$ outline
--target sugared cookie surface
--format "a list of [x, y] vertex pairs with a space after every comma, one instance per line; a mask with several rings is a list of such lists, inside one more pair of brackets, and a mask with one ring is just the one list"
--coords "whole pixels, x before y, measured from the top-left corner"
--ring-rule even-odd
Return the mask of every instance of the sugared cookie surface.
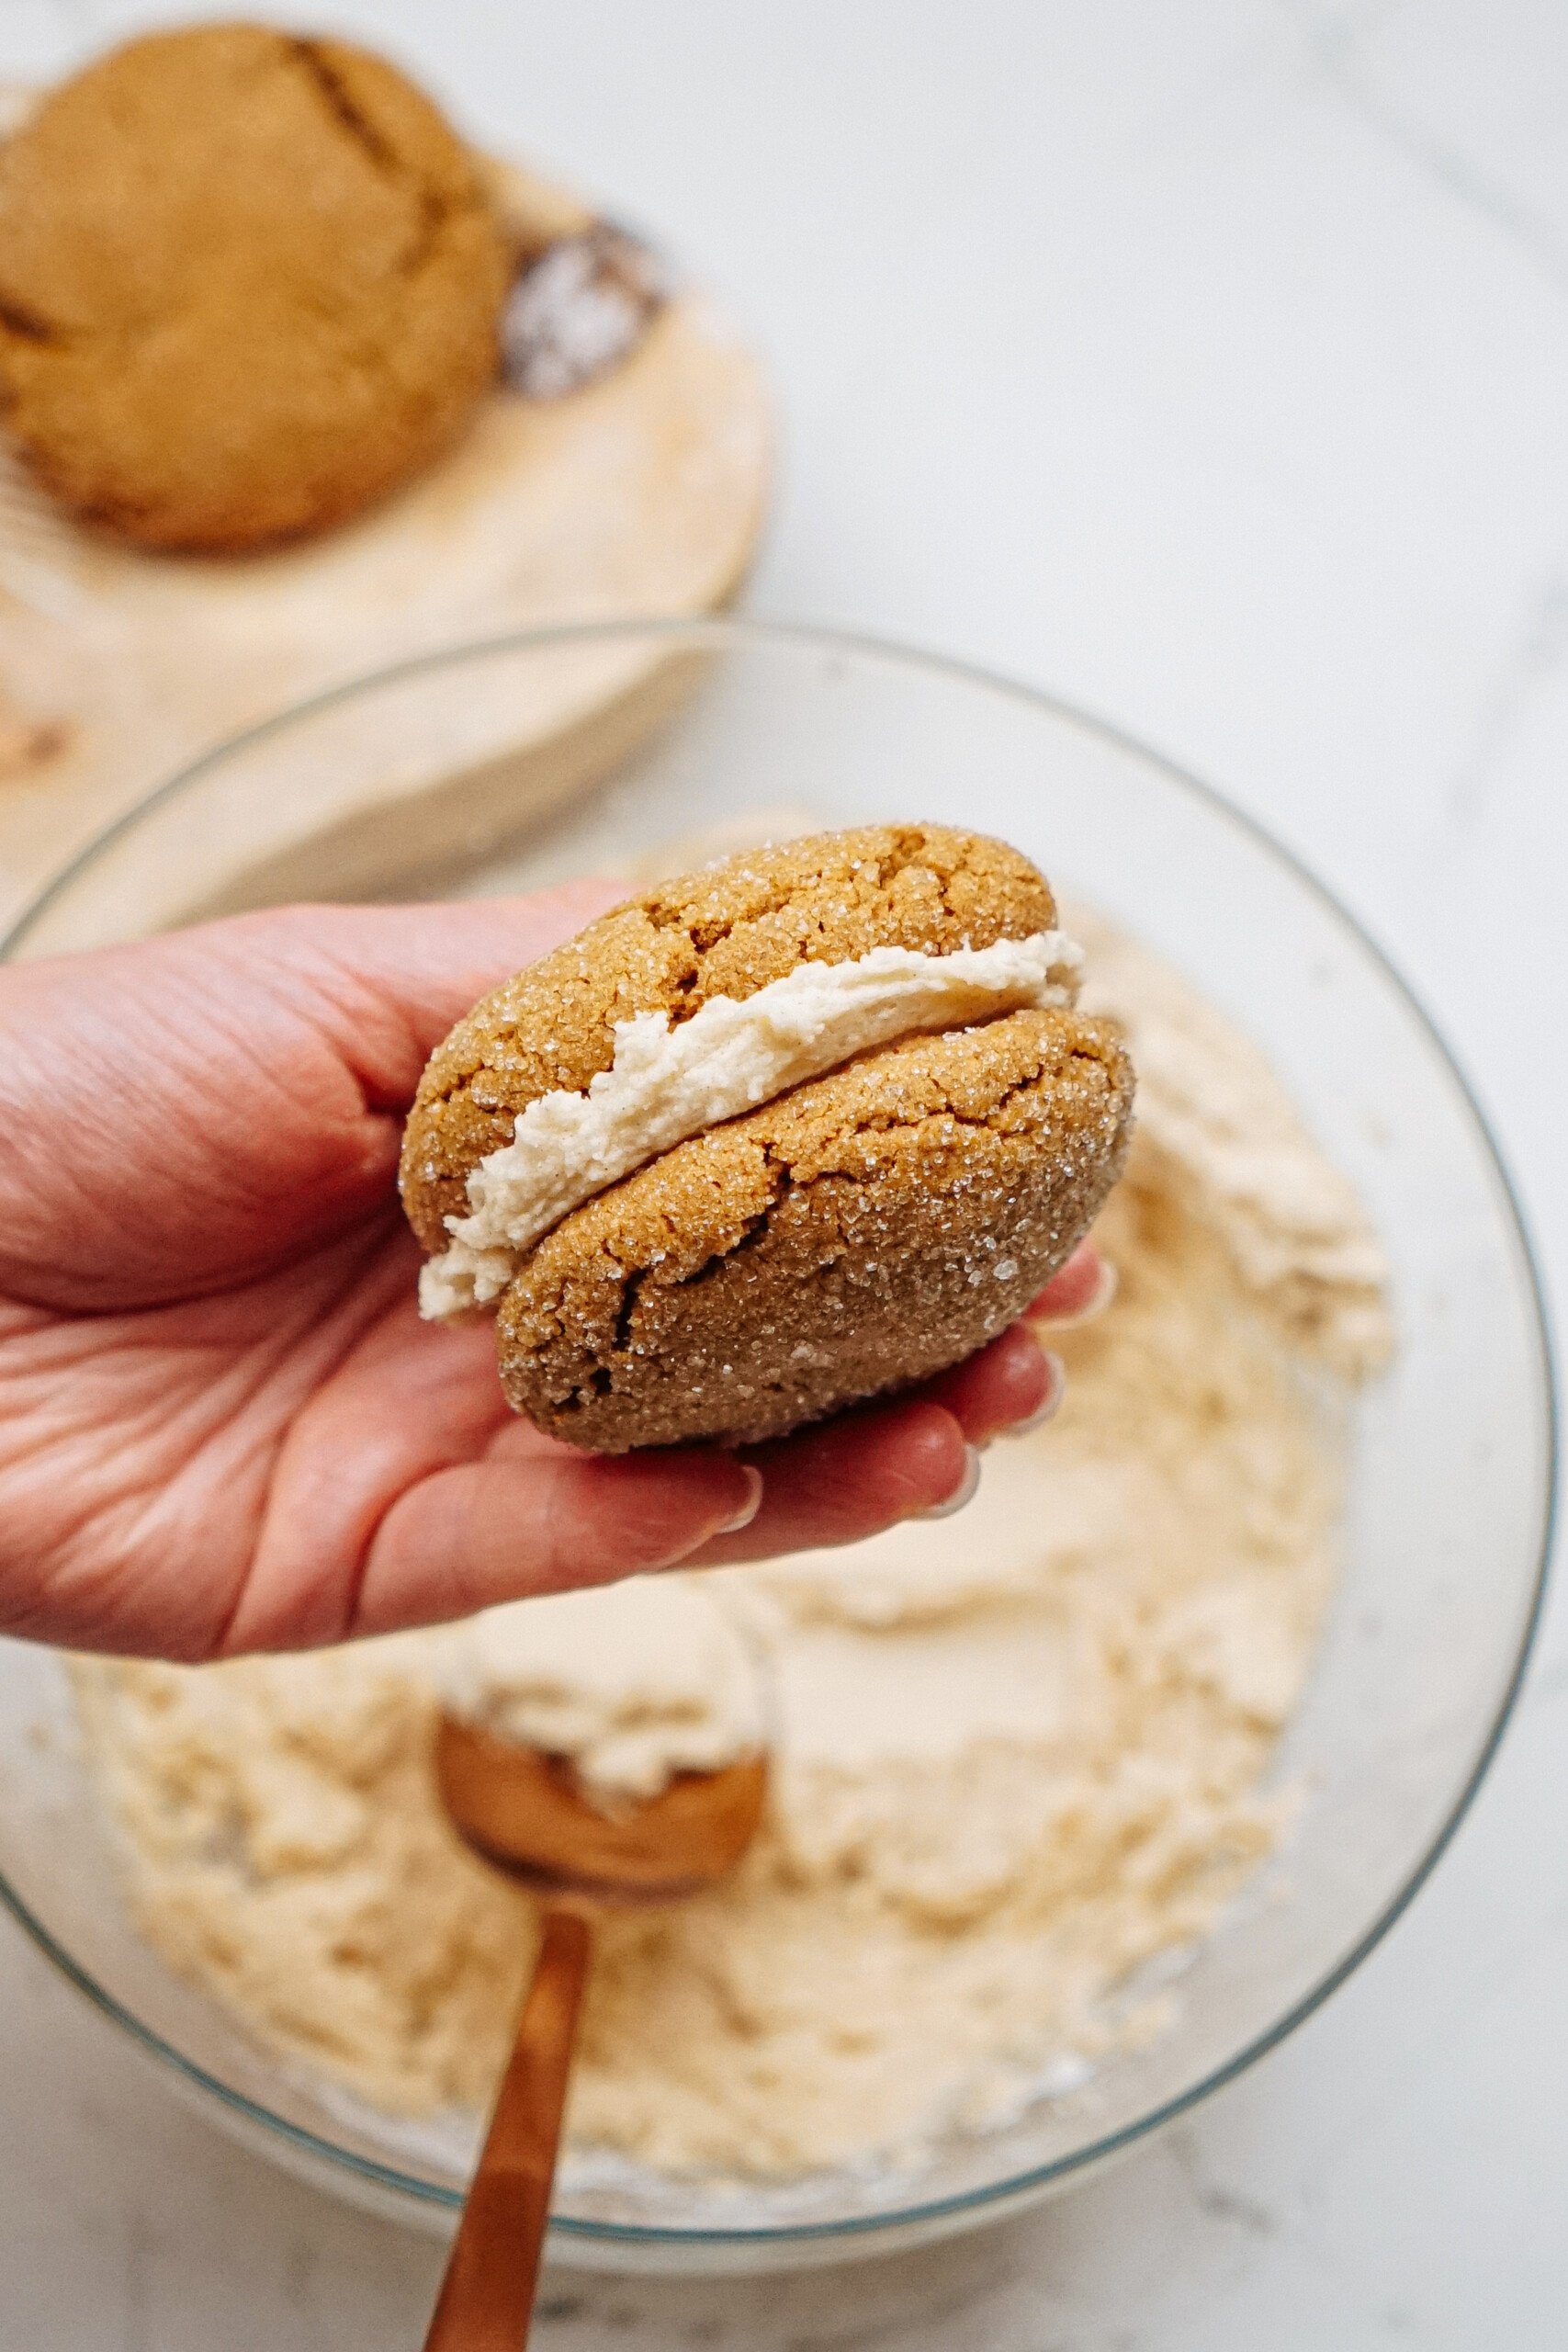
[[496, 378], [499, 320], [512, 266], [506, 241], [472, 157], [433, 104], [386, 61], [349, 44], [233, 23], [149, 36], [103, 57], [53, 92], [0, 152], [0, 393], [8, 431], [43, 486], [79, 514], [148, 547], [234, 551], [324, 528], [356, 512], [421, 468], [451, 439]]
[[1012, 1320], [1079, 1240], [1116, 1177], [1130, 1125], [1133, 1072], [1113, 1026], [1073, 1010], [1077, 960], [1037, 869], [1004, 843], [942, 827], [910, 825], [824, 834], [735, 857], [649, 891], [610, 913], [481, 1001], [433, 1057], [407, 1128], [402, 1170], [404, 1205], [428, 1251], [423, 1299], [434, 1314], [495, 1303], [501, 1375], [513, 1404], [558, 1437], [603, 1452], [701, 1438], [743, 1442], [766, 1438], [960, 1360]]

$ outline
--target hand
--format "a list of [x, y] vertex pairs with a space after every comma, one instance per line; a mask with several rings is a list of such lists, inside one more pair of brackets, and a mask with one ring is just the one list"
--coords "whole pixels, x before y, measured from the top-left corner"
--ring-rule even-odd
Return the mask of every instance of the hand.
[[[1027, 1332], [1017, 1329], [926, 1387], [741, 1455], [699, 1450], [593, 1459], [548, 1440], [505, 1408], [487, 1325], [422, 1325], [414, 1306], [419, 1250], [403, 1224], [394, 1185], [401, 1123], [429, 1052], [478, 996], [615, 901], [608, 886], [586, 884], [533, 899], [401, 909], [293, 908], [78, 957], [0, 970], [0, 1627], [71, 1645], [196, 1658], [321, 1643], [457, 1616], [503, 1600], [686, 1562], [708, 1564], [855, 1539], [963, 1492], [976, 1445], [1046, 1408], [1058, 1374]], [[1069, 1314], [1096, 1289], [1093, 1253], [1080, 1253], [1038, 1305]]]

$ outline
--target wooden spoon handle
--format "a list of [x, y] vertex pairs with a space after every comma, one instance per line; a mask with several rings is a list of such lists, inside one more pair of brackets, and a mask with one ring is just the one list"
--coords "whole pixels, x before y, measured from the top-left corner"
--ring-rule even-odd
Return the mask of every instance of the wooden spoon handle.
[[424, 2352], [522, 2352], [531, 2320], [576, 2029], [592, 1949], [588, 1921], [572, 1910], [552, 1909], [545, 1917], [541, 1950], [519, 2024], [515, 2047], [503, 2080], [425, 2340]]

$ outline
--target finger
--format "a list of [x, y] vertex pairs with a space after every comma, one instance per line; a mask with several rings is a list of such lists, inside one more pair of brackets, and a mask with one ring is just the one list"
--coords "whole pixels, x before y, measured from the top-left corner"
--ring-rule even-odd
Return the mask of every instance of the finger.
[[750, 1516], [759, 1503], [762, 1481], [755, 1468], [722, 1453], [650, 1453], [606, 1459], [561, 1451], [516, 1461], [503, 1454], [434, 1474], [403, 1495], [383, 1520], [369, 1547], [346, 1637], [450, 1620], [502, 1601], [598, 1584], [673, 1565]]
[[1059, 1358], [1048, 1352], [1028, 1329], [1016, 1325], [969, 1359], [921, 1385], [917, 1395], [951, 1411], [971, 1445], [981, 1446], [998, 1435], [1036, 1428], [1055, 1411], [1064, 1390], [1065, 1376]]
[[7, 1147], [0, 1174], [0, 1283], [35, 1303], [98, 1311], [182, 1299], [263, 1274], [352, 1227], [391, 1197], [405, 1113], [432, 1049], [479, 994], [561, 940], [617, 896], [616, 886], [599, 881], [531, 899], [411, 908], [294, 907], [214, 922], [187, 932], [34, 966], [0, 968], [0, 1123]]
[[1087, 1322], [1106, 1309], [1115, 1294], [1118, 1280], [1114, 1265], [1101, 1256], [1091, 1238], [1081, 1243], [1054, 1278], [1023, 1312], [1027, 1321], [1067, 1326]]
[[917, 1397], [858, 1409], [773, 1444], [747, 1449], [743, 1459], [763, 1472], [761, 1508], [742, 1530], [718, 1534], [694, 1555], [691, 1565], [716, 1565], [852, 1542], [927, 1510], [947, 1505], [973, 1476], [973, 1454], [957, 1419], [944, 1408]]
[[239, 963], [252, 982], [262, 977], [321, 1029], [326, 1029], [376, 1107], [402, 1109], [411, 1102], [428, 1056], [479, 998], [567, 939], [626, 895], [623, 882], [589, 876], [530, 896], [389, 907], [303, 906], [276, 910], [209, 926], [189, 935], [194, 945], [209, 945]]

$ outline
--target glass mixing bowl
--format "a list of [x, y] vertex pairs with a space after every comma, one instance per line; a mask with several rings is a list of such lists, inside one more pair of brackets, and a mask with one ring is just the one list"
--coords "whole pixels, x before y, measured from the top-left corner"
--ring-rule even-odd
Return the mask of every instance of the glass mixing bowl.
[[[284, 898], [484, 893], [620, 865], [672, 842], [919, 815], [1000, 833], [1172, 962], [1260, 1044], [1374, 1216], [1392, 1256], [1398, 1357], [1357, 1407], [1344, 1580], [1280, 1766], [1313, 1792], [1277, 1868], [1261, 1875], [1190, 1963], [1171, 2030], [1008, 2126], [948, 2144], [918, 2174], [845, 2176], [742, 2194], [629, 2176], [574, 2186], [560, 2197], [552, 2249], [570, 2264], [634, 2269], [761, 2268], [888, 2247], [985, 2219], [1054, 2191], [1180, 2115], [1279, 2041], [1348, 1975], [1406, 1905], [1450, 1837], [1492, 1755], [1517, 1687], [1540, 1595], [1553, 1481], [1550, 1372], [1538, 1286], [1507, 1181], [1473, 1101], [1432, 1027], [1371, 943], [1292, 857], [1207, 789], [1110, 729], [1032, 693], [943, 662], [825, 634], [725, 620], [551, 631], [437, 653], [321, 696], [201, 758], [107, 833], [40, 898], [6, 943], [10, 956], [38, 957]], [[143, 1946], [120, 1906], [112, 1844], [78, 1750], [62, 1665], [43, 1649], [0, 1644], [0, 1861], [12, 1910], [67, 1975], [209, 2111], [333, 2189], [438, 2222], [461, 2200], [462, 2164], [277, 2061]]]

